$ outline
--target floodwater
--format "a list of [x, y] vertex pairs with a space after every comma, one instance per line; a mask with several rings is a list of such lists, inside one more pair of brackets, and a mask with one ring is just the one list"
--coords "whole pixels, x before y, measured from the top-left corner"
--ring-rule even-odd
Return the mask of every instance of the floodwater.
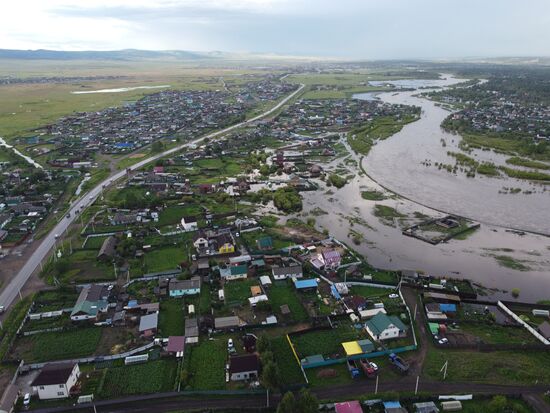
[[[434, 102], [414, 96], [418, 91], [377, 94], [381, 101], [394, 104], [403, 104], [419, 106], [422, 110], [421, 119], [404, 127], [400, 132], [374, 146], [364, 161], [364, 169], [377, 182], [388, 189], [416, 202], [437, 209], [467, 217], [483, 223], [550, 235], [550, 185], [539, 184], [503, 176], [499, 178], [478, 175], [474, 178], [468, 178], [464, 172], [455, 174], [436, 168], [435, 162], [454, 165], [456, 160], [447, 154], [448, 151], [459, 152], [458, 145], [461, 136], [445, 132], [439, 125], [449, 115], [449, 111], [437, 106]], [[506, 156], [489, 151], [476, 150], [470, 155], [479, 161], [488, 161], [500, 166], [505, 164]], [[422, 86], [441, 86], [456, 83], [458, 79], [448, 77], [441, 80], [432, 81], [421, 80]], [[503, 188], [520, 188], [524, 193], [511, 193]], [[403, 81], [399, 84], [409, 88], [415, 84], [410, 81]]]
[[145, 86], [127, 87], [121, 88], [105, 89], [85, 91], [72, 91], [71, 94], [84, 94], [105, 93], [118, 93], [125, 92], [142, 89], [148, 89], [169, 88], [171, 85], [158, 85], [156, 86]]
[[13, 146], [8, 144], [4, 139], [0, 137], [0, 146], [13, 150], [13, 152], [35, 167], [43, 170], [43, 166], [38, 163], [33, 159], [31, 157], [27, 156], [22, 153], [16, 148]]
[[[366, 257], [373, 266], [384, 269], [410, 269], [421, 270], [436, 276], [470, 279], [494, 290], [493, 297], [511, 299], [510, 289], [520, 288], [520, 301], [534, 301], [550, 298], [550, 238], [541, 234], [527, 233], [523, 236], [506, 230], [511, 228], [550, 233], [550, 194], [542, 191], [542, 187], [508, 178], [466, 178], [465, 174], [452, 174], [421, 164], [428, 160], [454, 164], [454, 160], [446, 155], [448, 150], [456, 151], [460, 137], [443, 132], [439, 124], [450, 113], [427, 100], [414, 97], [415, 91], [396, 92], [379, 93], [381, 100], [393, 103], [415, 104], [422, 107], [421, 119], [404, 127], [402, 131], [376, 145], [361, 163], [369, 176], [361, 175], [358, 166], [346, 165], [353, 177], [343, 188], [326, 187], [319, 179], [320, 191], [302, 192], [304, 199], [304, 215], [317, 208], [328, 213], [314, 216], [318, 227], [328, 229], [333, 236], [346, 242]], [[403, 235], [397, 223], [384, 223], [372, 214], [375, 204], [388, 205], [411, 218], [416, 211], [435, 218], [449, 212], [465, 216], [482, 223], [481, 228], [464, 240], [453, 240], [435, 246]], [[361, 198], [361, 191], [376, 190], [384, 192], [389, 198], [382, 201], [368, 201]], [[535, 189], [539, 192], [531, 195], [497, 193], [503, 186]], [[502, 256], [512, 258], [525, 266], [525, 272], [503, 266], [495, 259]], [[505, 158], [492, 152], [478, 151], [470, 155], [502, 164]], [[323, 166], [328, 171], [345, 166], [341, 158]], [[353, 245], [351, 237], [352, 230], [364, 237], [360, 245]], [[454, 83], [457, 79], [448, 78], [434, 82], [436, 86]], [[348, 148], [352, 154], [347, 158], [358, 163], [362, 160]], [[446, 142], [446, 148], [439, 142], [443, 138]], [[410, 218], [410, 224], [417, 222]]]

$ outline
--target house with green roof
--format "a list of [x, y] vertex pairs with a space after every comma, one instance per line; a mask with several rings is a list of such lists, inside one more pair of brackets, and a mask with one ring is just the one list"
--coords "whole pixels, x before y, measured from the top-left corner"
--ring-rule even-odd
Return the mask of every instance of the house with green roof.
[[262, 251], [269, 250], [273, 249], [273, 241], [271, 237], [268, 236], [257, 239], [256, 242], [258, 249]]
[[72, 321], [93, 320], [97, 319], [99, 314], [107, 311], [109, 304], [108, 300], [110, 293], [109, 286], [93, 284], [91, 285], [87, 285], [83, 287], [72, 310], [70, 317]]
[[365, 323], [365, 327], [369, 335], [376, 341], [382, 341], [405, 336], [407, 328], [397, 316], [389, 316], [383, 313], [379, 313]]
[[220, 268], [220, 277], [226, 281], [238, 279], [243, 279], [247, 278], [248, 274], [248, 266], [245, 264], [239, 265], [230, 266], [226, 268]]

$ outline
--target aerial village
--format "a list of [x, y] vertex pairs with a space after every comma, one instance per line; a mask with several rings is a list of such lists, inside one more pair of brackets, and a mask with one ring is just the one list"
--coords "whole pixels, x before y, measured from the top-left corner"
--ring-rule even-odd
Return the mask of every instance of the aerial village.
[[[391, 271], [374, 268], [352, 246], [349, 239], [337, 239], [300, 216], [302, 192], [318, 190], [330, 181], [338, 187], [334, 172], [347, 156], [343, 133], [359, 121], [381, 117], [414, 115], [418, 111], [371, 101], [333, 100], [298, 100], [272, 119], [262, 120], [158, 160], [139, 171], [126, 171], [125, 177], [106, 190], [92, 207], [80, 213], [77, 229], [59, 241], [50, 260], [43, 266], [42, 277], [53, 287], [26, 298], [11, 333], [2, 342], [1, 357], [16, 367], [15, 380], [9, 385], [21, 392], [31, 407], [89, 403], [94, 401], [157, 392], [297, 390], [303, 387], [328, 390], [369, 384], [372, 397], [324, 404], [322, 410], [340, 413], [377, 412], [432, 412], [461, 410], [461, 400], [436, 401], [407, 387], [413, 397], [401, 399], [390, 393], [378, 394], [378, 387], [413, 383], [425, 367], [426, 349], [432, 357], [428, 375], [445, 380], [446, 352], [464, 350], [480, 361], [487, 350], [546, 352], [550, 341], [550, 305], [485, 300], [478, 287], [466, 280], [409, 269]], [[92, 146], [104, 153], [131, 151], [181, 127], [191, 134], [226, 125], [243, 116], [247, 98], [276, 99], [294, 88], [263, 81], [229, 105], [223, 92], [158, 92], [126, 107], [68, 117], [46, 128], [41, 139], [51, 136], [62, 145], [60, 153], [84, 153]], [[5, 221], [18, 222], [20, 208], [30, 220], [31, 213], [44, 214], [27, 190], [16, 203], [6, 191], [3, 200]], [[453, 216], [435, 222], [443, 232], [466, 224]], [[54, 156], [49, 165], [69, 167], [90, 157], [60, 158]], [[128, 137], [137, 133], [143, 138], [128, 145]]]

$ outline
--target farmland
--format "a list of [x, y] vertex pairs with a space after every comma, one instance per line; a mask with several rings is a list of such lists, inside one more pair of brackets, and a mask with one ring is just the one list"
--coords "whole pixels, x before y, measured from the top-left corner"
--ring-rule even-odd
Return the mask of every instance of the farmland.
[[176, 367], [177, 365], [175, 360], [158, 360], [141, 364], [109, 368], [105, 370], [103, 383], [100, 387], [98, 395], [102, 398], [118, 397], [124, 395], [131, 395], [169, 391], [173, 390], [176, 377]]

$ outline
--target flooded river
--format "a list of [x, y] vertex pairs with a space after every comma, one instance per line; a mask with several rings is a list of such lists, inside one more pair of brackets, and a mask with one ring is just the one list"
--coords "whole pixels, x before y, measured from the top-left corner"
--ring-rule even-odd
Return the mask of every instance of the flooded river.
[[[388, 269], [411, 269], [422, 270], [435, 275], [470, 279], [492, 289], [498, 289], [494, 296], [510, 299], [509, 290], [519, 288], [521, 301], [533, 301], [550, 298], [550, 237], [528, 233], [522, 236], [506, 230], [511, 228], [550, 233], [550, 196], [539, 187], [535, 187], [538, 192], [531, 195], [497, 193], [504, 186], [534, 188], [532, 184], [506, 178], [468, 178], [463, 174], [454, 175], [422, 164], [427, 158], [434, 162], [455, 163], [447, 154], [448, 149], [455, 151], [460, 137], [446, 133], [440, 129], [440, 123], [450, 113], [431, 102], [414, 96], [417, 92], [382, 93], [377, 96], [386, 102], [418, 105], [422, 107], [422, 116], [420, 120], [404, 127], [402, 131], [374, 146], [369, 155], [361, 161], [369, 176], [362, 174], [359, 168], [350, 164], [346, 166], [355, 177], [341, 189], [325, 187], [322, 181], [320, 191], [304, 192], [304, 216], [318, 209], [329, 213], [314, 216], [319, 227], [328, 229], [335, 237], [346, 241], [366, 257], [373, 266]], [[481, 228], [464, 240], [453, 240], [435, 246], [416, 239], [403, 236], [398, 223], [384, 223], [372, 213], [377, 202], [393, 207], [400, 213], [411, 217], [416, 211], [436, 218], [447, 212], [463, 215], [482, 222]], [[361, 190], [384, 190], [389, 199], [381, 201], [369, 201], [361, 198]], [[498, 261], [498, 257], [508, 257], [524, 265], [524, 272], [503, 266]], [[505, 158], [491, 152], [479, 152], [471, 155], [500, 164]], [[364, 240], [358, 245], [352, 245], [351, 232], [360, 233]], [[339, 159], [324, 167], [329, 170], [344, 166], [343, 160]], [[434, 81], [437, 86], [454, 83], [456, 78]], [[362, 158], [352, 153], [348, 158], [358, 165]], [[403, 196], [395, 196], [384, 188]], [[446, 148], [441, 143], [441, 139], [446, 140]]]

